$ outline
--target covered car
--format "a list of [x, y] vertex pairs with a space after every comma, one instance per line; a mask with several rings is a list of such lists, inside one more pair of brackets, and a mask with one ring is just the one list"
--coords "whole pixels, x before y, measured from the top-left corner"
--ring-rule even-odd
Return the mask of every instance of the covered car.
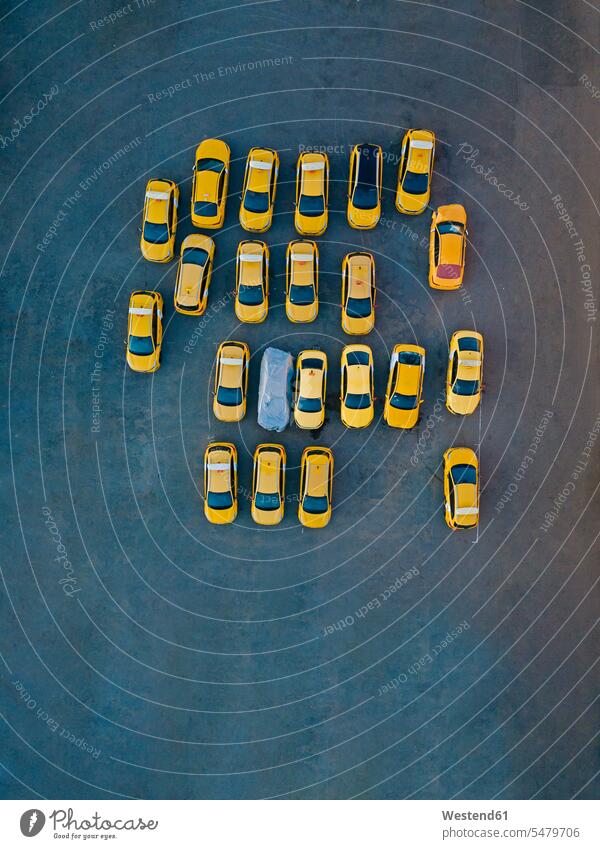
[[258, 424], [266, 430], [281, 432], [289, 425], [291, 410], [292, 381], [294, 364], [291, 354], [276, 348], [268, 347], [262, 357], [261, 364], [258, 397]]

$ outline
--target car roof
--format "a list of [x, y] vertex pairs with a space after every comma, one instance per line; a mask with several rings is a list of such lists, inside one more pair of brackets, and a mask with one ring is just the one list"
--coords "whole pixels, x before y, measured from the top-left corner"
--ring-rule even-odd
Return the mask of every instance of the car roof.
[[208, 474], [208, 490], [215, 492], [225, 492], [231, 490], [231, 465], [232, 453], [230, 449], [223, 447], [216, 447], [208, 449], [206, 462]]
[[218, 189], [220, 174], [214, 171], [204, 170], [197, 173], [195, 184], [195, 201], [203, 201], [216, 202], [218, 195]]
[[314, 284], [314, 261], [315, 253], [312, 245], [305, 243], [296, 243], [291, 246], [290, 261], [290, 271], [291, 283], [298, 285]]
[[238, 253], [239, 273], [240, 283], [244, 285], [255, 285], [262, 284], [263, 280], [263, 262], [264, 248], [261, 243], [248, 241], [240, 244]]
[[348, 259], [348, 278], [349, 282], [348, 293], [348, 297], [359, 298], [369, 297], [371, 293], [372, 275], [372, 265], [370, 256], [363, 254], [355, 254]]
[[267, 191], [270, 183], [271, 173], [275, 160], [274, 153], [267, 149], [253, 148], [248, 155], [248, 166], [249, 171], [248, 188], [254, 191], [261, 192]]
[[330, 458], [324, 454], [311, 453], [306, 456], [306, 466], [305, 493], [317, 497], [328, 495], [329, 487]]
[[450, 233], [440, 234], [440, 249], [439, 264], [458, 265], [462, 264], [463, 239], [462, 235]]
[[414, 141], [411, 139], [409, 151], [408, 169], [414, 173], [428, 173], [430, 166], [432, 152], [432, 148], [423, 148], [415, 145]]
[[[152, 315], [155, 299], [154, 295], [144, 292], [134, 292], [131, 297], [129, 305], [130, 331], [130, 335], [143, 337], [152, 335]], [[131, 313], [132, 310], [144, 310], [144, 312]]]
[[307, 398], [312, 398], [321, 397], [322, 391], [322, 387], [325, 371], [324, 372], [325, 364], [321, 360], [321, 368], [315, 367], [314, 361], [318, 358], [314, 357], [303, 358], [300, 374], [300, 385], [299, 392], [302, 397]]
[[418, 395], [422, 371], [421, 365], [412, 365], [404, 363], [399, 363], [397, 374], [395, 391], [407, 395]]
[[369, 365], [358, 365], [353, 365], [347, 366], [348, 381], [347, 392], [355, 394], [368, 394], [370, 391], [370, 382], [371, 370]]
[[241, 345], [233, 342], [225, 343], [220, 347], [218, 355], [219, 359], [220, 373], [219, 384], [224, 387], [231, 388], [240, 388], [242, 385], [244, 350]]
[[257, 491], [269, 494], [279, 492], [280, 482], [279, 474], [282, 460], [281, 453], [275, 449], [269, 448], [263, 448], [258, 452], [257, 463]]
[[462, 483], [454, 486], [455, 494], [455, 502], [457, 508], [467, 508], [476, 506], [477, 502], [477, 488], [475, 484]]
[[168, 218], [168, 202], [172, 188], [171, 184], [163, 180], [151, 179], [147, 184], [145, 197], [146, 201], [146, 220], [152, 223], [166, 223]]
[[323, 194], [326, 169], [326, 158], [324, 154], [316, 153], [305, 153], [302, 158], [302, 169], [301, 192], [308, 196], [319, 196]]

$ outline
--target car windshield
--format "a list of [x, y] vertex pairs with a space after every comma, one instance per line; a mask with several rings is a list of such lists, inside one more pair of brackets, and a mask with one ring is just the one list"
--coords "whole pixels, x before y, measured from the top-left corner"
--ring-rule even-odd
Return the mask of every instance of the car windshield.
[[213, 509], [225, 509], [231, 507], [233, 503], [233, 500], [231, 492], [218, 492], [208, 491], [207, 498], [208, 506]]
[[299, 410], [306, 413], [319, 412], [322, 407], [322, 403], [320, 398], [307, 398], [299, 397], [297, 405]]
[[478, 380], [473, 380], [457, 379], [453, 385], [452, 390], [455, 394], [465, 396], [470, 396], [474, 395], [478, 392], [479, 384]]
[[460, 351], [473, 351], [477, 352], [480, 350], [479, 345], [479, 340], [475, 338], [471, 337], [461, 337], [458, 343], [458, 347]]
[[234, 388], [219, 386], [217, 393], [217, 402], [225, 406], [236, 406], [242, 403], [242, 392], [241, 388]]
[[240, 284], [238, 292], [238, 297], [241, 304], [251, 306], [261, 304], [264, 299], [263, 290], [261, 285], [248, 285]]
[[146, 221], [143, 230], [143, 236], [145, 241], [155, 244], [165, 244], [168, 240], [168, 229], [166, 223], [155, 223]]
[[416, 408], [417, 404], [417, 396], [413, 395], [404, 395], [396, 392], [391, 396], [390, 402], [392, 406], [398, 409], [411, 410]]
[[215, 217], [218, 212], [218, 208], [216, 203], [205, 201], [196, 201], [194, 204], [194, 214], [198, 216], [205, 217]]
[[195, 264], [199, 266], [204, 266], [208, 258], [208, 252], [204, 249], [193, 247], [195, 248], [186, 248], [183, 253], [182, 263], [187, 264]]
[[452, 468], [451, 473], [453, 481], [455, 485], [466, 484], [476, 484], [476, 471], [475, 467], [469, 464], [458, 464]]
[[306, 512], [314, 514], [323, 513], [327, 511], [328, 505], [328, 500], [327, 496], [315, 496], [305, 495], [303, 501], [303, 508]]
[[290, 303], [297, 305], [311, 305], [314, 301], [314, 288], [310, 285], [292, 285], [290, 288]]
[[301, 214], [309, 217], [323, 214], [324, 210], [324, 199], [322, 195], [316, 196], [300, 195], [299, 211]]
[[369, 407], [371, 403], [371, 399], [369, 393], [356, 394], [358, 393], [349, 393], [346, 395], [345, 402], [346, 406], [351, 409], [364, 409]]
[[358, 182], [355, 187], [352, 200], [353, 204], [356, 208], [366, 210], [376, 208], [378, 201], [378, 195], [376, 187], [373, 185], [361, 182]]
[[372, 310], [371, 300], [369, 297], [363, 298], [357, 298], [349, 297], [347, 303], [346, 308], [347, 316], [355, 318], [363, 318], [369, 316]]
[[398, 358], [398, 362], [402, 364], [408, 365], [417, 366], [421, 365], [421, 356], [419, 353], [410, 351], [404, 351], [399, 353]]
[[211, 171], [219, 173], [223, 170], [224, 166], [224, 162], [221, 160], [213, 158], [202, 158], [197, 161], [196, 166], [196, 171]]
[[363, 351], [352, 351], [347, 354], [347, 362], [349, 366], [354, 365], [369, 365], [369, 354]]
[[403, 190], [409, 194], [419, 195], [423, 194], [427, 191], [429, 176], [427, 173], [416, 173], [411, 171], [407, 171], [403, 181]]
[[278, 509], [280, 505], [280, 498], [278, 493], [265, 493], [257, 492], [255, 495], [255, 506], [259, 509], [268, 511]]
[[442, 222], [437, 226], [438, 231], [441, 235], [450, 234], [462, 235], [464, 228], [462, 224], [458, 222]]
[[154, 350], [153, 342], [151, 336], [137, 336], [131, 335], [129, 338], [129, 349], [132, 354], [139, 356], [146, 356], [152, 354]]
[[269, 196], [268, 192], [258, 192], [251, 190], [247, 190], [244, 197], [244, 208], [250, 212], [255, 213], [264, 213], [268, 211], [269, 207]]

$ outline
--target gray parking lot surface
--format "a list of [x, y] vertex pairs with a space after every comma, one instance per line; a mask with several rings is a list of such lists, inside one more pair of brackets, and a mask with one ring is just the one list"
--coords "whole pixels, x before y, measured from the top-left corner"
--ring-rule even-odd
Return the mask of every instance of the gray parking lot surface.
[[[598, 379], [599, 13], [590, 3], [367, 0], [225, 2], [221, 1], [13, 2], [4, 11], [3, 107], [0, 128], [2, 195], [4, 530], [0, 632], [0, 795], [6, 798], [259, 798], [597, 798], [600, 787], [598, 746], [598, 618], [600, 402]], [[146, 181], [154, 175], [174, 179], [182, 189], [177, 244], [190, 232], [189, 197], [195, 147], [214, 135], [230, 143], [232, 162], [225, 227], [216, 233], [215, 267], [206, 316], [186, 317], [173, 312], [174, 264], [150, 264], [139, 254], [140, 216]], [[438, 137], [431, 204], [464, 203], [470, 220], [465, 284], [461, 292], [435, 292], [427, 286], [429, 215], [400, 216], [393, 203], [403, 133], [409, 127], [431, 127]], [[264, 325], [240, 325], [232, 309], [239, 202], [245, 157], [254, 144], [278, 149], [281, 165], [273, 226], [264, 237], [271, 251], [271, 305]], [[339, 355], [348, 338], [340, 327], [340, 272], [343, 255], [361, 248], [374, 253], [378, 288], [376, 327], [368, 339], [375, 357], [376, 417], [365, 431], [346, 430], [339, 417]], [[320, 249], [320, 312], [312, 325], [293, 325], [285, 319], [285, 249], [292, 238], [296, 158], [307, 146], [325, 150], [331, 162], [330, 222]], [[317, 346], [329, 356], [327, 417], [319, 436], [291, 428], [271, 436], [256, 423], [260, 356], [268, 345], [296, 353]], [[428, 350], [421, 424], [411, 432], [392, 430], [381, 419], [390, 351], [397, 342], [418, 342]], [[485, 392], [480, 410], [468, 418], [450, 415], [443, 404], [448, 341], [453, 331], [472, 327], [485, 334]], [[477, 532], [451, 533], [443, 519], [442, 453], [453, 444], [476, 448], [481, 464], [481, 521]], [[166, 301], [162, 368], [150, 377], [126, 368], [123, 343], [129, 294], [136, 288], [158, 289]], [[345, 219], [349, 151], [361, 140], [379, 143], [385, 155], [382, 221], [372, 232], [352, 230]], [[239, 450], [240, 510], [235, 525], [214, 527], [203, 518], [201, 465], [204, 447], [213, 438], [233, 441]], [[252, 352], [247, 416], [239, 425], [222, 425], [210, 412], [216, 345], [227, 337], [246, 341]], [[252, 453], [259, 441], [284, 443], [288, 455], [286, 516], [280, 527], [259, 528], [250, 517]], [[326, 530], [303, 530], [297, 521], [298, 464], [304, 446], [314, 443], [334, 449], [334, 513]]]

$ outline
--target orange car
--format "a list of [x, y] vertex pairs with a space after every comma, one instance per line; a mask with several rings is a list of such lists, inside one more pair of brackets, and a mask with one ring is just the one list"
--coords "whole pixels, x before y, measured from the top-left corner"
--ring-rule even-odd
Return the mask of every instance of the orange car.
[[429, 262], [429, 285], [434, 289], [454, 290], [459, 288], [463, 281], [465, 261], [467, 231], [466, 227], [467, 219], [464, 207], [458, 203], [440, 207], [433, 213], [430, 231]]

